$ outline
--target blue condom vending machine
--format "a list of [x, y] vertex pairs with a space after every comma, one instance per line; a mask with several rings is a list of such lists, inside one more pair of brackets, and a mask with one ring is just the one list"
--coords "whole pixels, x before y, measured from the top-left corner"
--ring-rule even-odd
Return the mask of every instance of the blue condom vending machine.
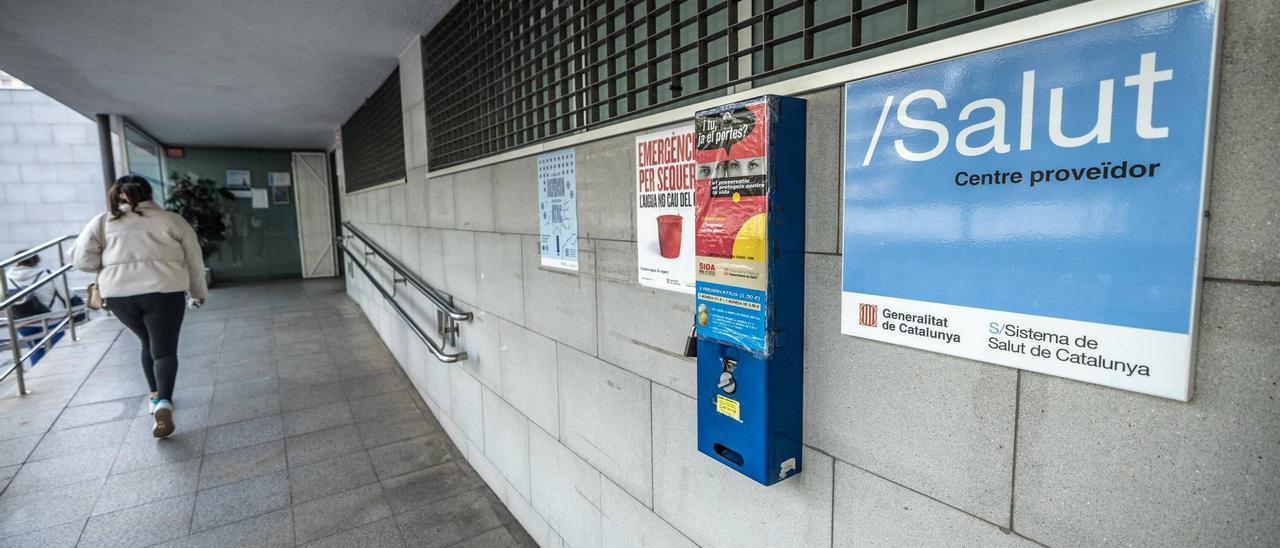
[[801, 472], [802, 427], [806, 105], [802, 99], [776, 96], [765, 96], [697, 112], [695, 117], [696, 157], [696, 293], [698, 447], [701, 452], [762, 484], [771, 485]]

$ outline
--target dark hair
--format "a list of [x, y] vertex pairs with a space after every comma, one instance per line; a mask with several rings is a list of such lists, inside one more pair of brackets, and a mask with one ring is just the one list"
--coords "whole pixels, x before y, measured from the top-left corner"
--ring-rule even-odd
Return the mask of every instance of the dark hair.
[[121, 209], [122, 201], [127, 203], [133, 212], [142, 215], [137, 209], [138, 205], [142, 202], [153, 200], [153, 192], [150, 182], [141, 176], [131, 175], [126, 175], [117, 179], [115, 183], [109, 189], [107, 198], [112, 220], [118, 219], [125, 214]]
[[[38, 253], [16, 263], [18, 266], [33, 267], [38, 265], [42, 259]], [[27, 249], [19, 249], [13, 255], [20, 255], [27, 251]]]

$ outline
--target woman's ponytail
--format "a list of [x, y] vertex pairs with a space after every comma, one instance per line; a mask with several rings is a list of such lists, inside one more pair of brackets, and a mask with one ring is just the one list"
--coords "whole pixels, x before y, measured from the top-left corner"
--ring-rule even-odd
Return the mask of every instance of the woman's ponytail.
[[112, 220], [118, 219], [126, 213], [122, 208], [122, 202], [127, 203], [131, 211], [141, 216], [142, 214], [138, 209], [138, 205], [143, 202], [152, 200], [153, 192], [150, 182], [141, 176], [133, 175], [126, 175], [119, 178], [109, 189], [107, 199]]

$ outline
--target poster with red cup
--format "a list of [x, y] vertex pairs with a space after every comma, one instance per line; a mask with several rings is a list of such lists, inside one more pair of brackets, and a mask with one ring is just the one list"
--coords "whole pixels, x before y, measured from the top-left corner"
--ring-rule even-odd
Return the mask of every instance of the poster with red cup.
[[649, 133], [636, 138], [636, 184], [637, 262], [640, 285], [690, 294], [694, 294], [695, 278], [694, 241], [694, 196], [696, 175], [694, 127], [689, 125]]

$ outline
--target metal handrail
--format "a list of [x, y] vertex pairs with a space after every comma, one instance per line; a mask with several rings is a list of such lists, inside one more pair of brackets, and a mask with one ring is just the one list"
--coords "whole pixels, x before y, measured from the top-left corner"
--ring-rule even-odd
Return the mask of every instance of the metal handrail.
[[[63, 245], [64, 241], [76, 238], [76, 235], [64, 235], [0, 261], [0, 297], [5, 297], [0, 303], [0, 311], [4, 312], [13, 358], [12, 366], [0, 373], [0, 382], [15, 372], [20, 396], [27, 394], [24, 376], [23, 363], [34, 355], [42, 347], [50, 351], [53, 339], [65, 329], [69, 329], [72, 341], [79, 340], [76, 330], [75, 311], [71, 303], [71, 295], [67, 274], [72, 269], [72, 265], [67, 264]], [[23, 353], [13, 306], [27, 298], [39, 288], [59, 277], [61, 278], [65, 299], [66, 317], [52, 328], [45, 326], [44, 335], [28, 352]], [[12, 296], [8, 296], [8, 280], [5, 269], [38, 254], [44, 250], [56, 246], [58, 251], [59, 268], [40, 278], [34, 283], [18, 292]]]
[[52, 239], [35, 247], [27, 249], [22, 252], [0, 261], [0, 269], [2, 269], [31, 257], [39, 253], [44, 250], [59, 244], [64, 241], [70, 239], [74, 239], [78, 236], [69, 234]]
[[394, 271], [426, 296], [435, 306], [446, 314], [450, 319], [460, 321], [470, 321], [474, 315], [470, 312], [462, 311], [454, 306], [451, 301], [416, 275], [400, 262], [384, 250], [365, 234], [348, 222], [344, 222], [342, 228], [355, 236], [370, 250], [384, 262], [391, 266]]
[[[343, 243], [338, 243], [339, 247], [352, 259], [352, 263], [367, 277], [369, 281], [392, 307], [396, 313], [425, 345], [436, 359], [445, 363], [454, 363], [467, 359], [468, 355], [465, 351], [454, 353], [446, 353], [439, 343], [430, 338], [394, 298], [375, 278], [362, 262], [356, 253], [351, 250]], [[467, 313], [468, 318], [471, 313]]]

